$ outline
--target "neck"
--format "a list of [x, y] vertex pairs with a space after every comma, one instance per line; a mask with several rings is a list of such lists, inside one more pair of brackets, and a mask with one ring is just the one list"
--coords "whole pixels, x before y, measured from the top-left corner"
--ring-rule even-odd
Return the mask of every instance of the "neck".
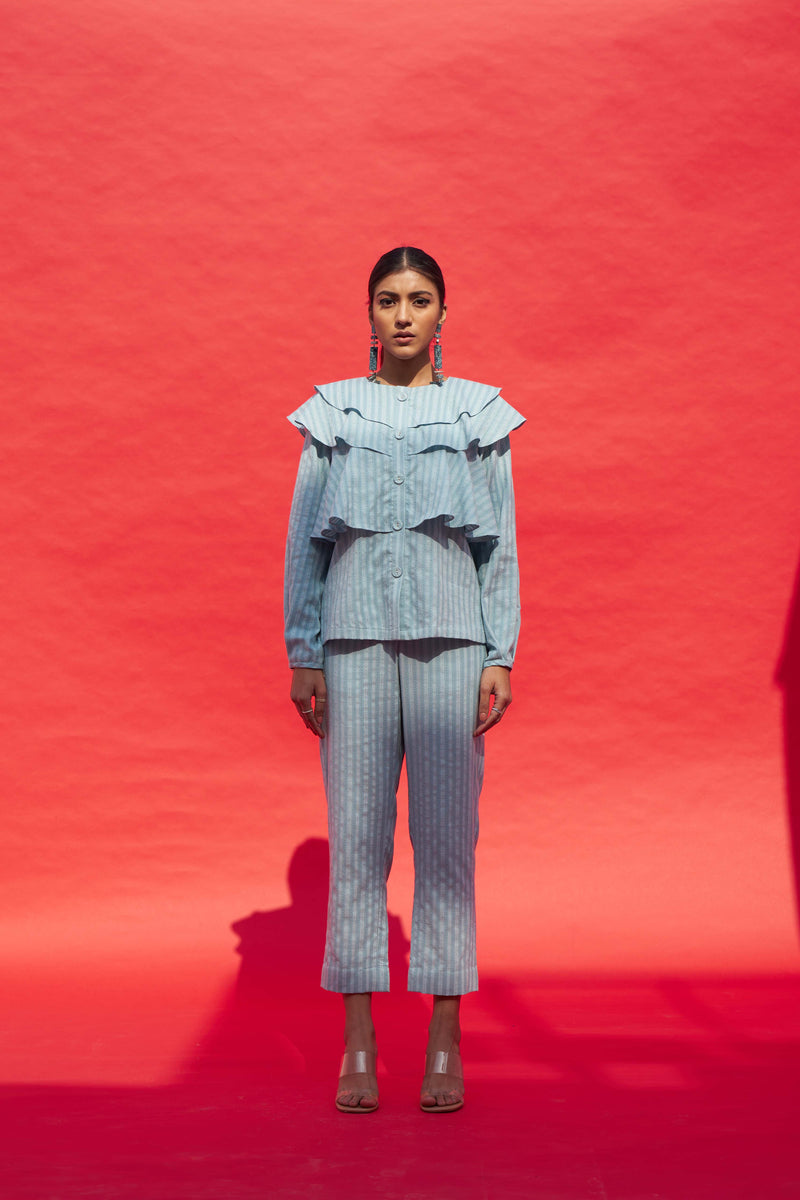
[[386, 356], [382, 365], [377, 374], [380, 379], [388, 385], [410, 387], [430, 385], [433, 381], [433, 371], [429, 355], [426, 350], [425, 354], [407, 361], [402, 361]]

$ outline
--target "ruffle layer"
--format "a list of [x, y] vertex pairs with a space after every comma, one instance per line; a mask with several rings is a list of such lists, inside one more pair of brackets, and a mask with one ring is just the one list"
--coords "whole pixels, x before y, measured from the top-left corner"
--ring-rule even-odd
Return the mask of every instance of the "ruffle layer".
[[391, 455], [394, 449], [394, 435], [398, 420], [399, 393], [405, 392], [412, 419], [405, 424], [408, 452], [417, 454], [440, 446], [462, 451], [472, 444], [483, 448], [493, 445], [523, 423], [525, 419], [499, 395], [500, 388], [450, 377], [442, 387], [431, 385], [423, 388], [405, 389], [374, 384], [363, 378], [317, 386], [314, 395], [287, 418], [302, 432], [309, 432], [319, 442], [333, 448], [339, 443]]
[[[318, 387], [314, 396], [288, 418], [299, 430], [332, 449], [330, 473], [311, 536], [333, 541], [344, 528], [387, 533], [398, 528], [415, 528], [438, 517], [453, 529], [462, 529], [471, 541], [499, 537], [498, 520], [492, 501], [481, 451], [498, 443], [525, 419], [490, 386], [451, 378], [440, 388], [408, 389], [406, 402], [397, 398], [401, 389], [384, 387], [359, 378]], [[402, 448], [402, 467], [398, 468], [397, 451]], [[403, 439], [396, 438], [396, 430], [402, 429]]]

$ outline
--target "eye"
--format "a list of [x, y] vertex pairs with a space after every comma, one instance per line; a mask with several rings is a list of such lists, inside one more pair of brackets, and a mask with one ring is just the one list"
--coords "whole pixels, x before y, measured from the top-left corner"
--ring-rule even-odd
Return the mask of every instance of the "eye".
[[425, 297], [418, 297], [414, 300], [416, 305], [422, 307], [427, 307], [431, 302], [429, 298]]
[[388, 297], [381, 297], [378, 301], [378, 306], [381, 308], [386, 308], [390, 306], [394, 302]]

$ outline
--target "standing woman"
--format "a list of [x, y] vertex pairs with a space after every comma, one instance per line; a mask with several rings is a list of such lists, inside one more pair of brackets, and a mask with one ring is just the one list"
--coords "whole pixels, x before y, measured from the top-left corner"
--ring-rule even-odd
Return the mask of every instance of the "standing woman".
[[459, 1011], [461, 994], [476, 990], [474, 871], [485, 734], [498, 724], [511, 701], [510, 675], [519, 629], [519, 600], [509, 434], [524, 421], [493, 387], [442, 375], [440, 335], [446, 314], [444, 281], [438, 263], [418, 248], [403, 246], [382, 255], [369, 277], [370, 375], [324, 385], [288, 418], [305, 437], [290, 516], [285, 579], [286, 644], [293, 675], [290, 697], [306, 727], [319, 738], [328, 812], [331, 871], [322, 988], [344, 994], [345, 1048], [335, 1105], [343, 1112], [364, 1114], [378, 1108], [375, 1032], [371, 1016], [371, 992], [389, 989], [386, 885], [392, 861], [397, 787], [405, 754], [415, 878], [408, 989], [434, 997], [420, 1102], [425, 1112], [448, 1113], [463, 1106]]

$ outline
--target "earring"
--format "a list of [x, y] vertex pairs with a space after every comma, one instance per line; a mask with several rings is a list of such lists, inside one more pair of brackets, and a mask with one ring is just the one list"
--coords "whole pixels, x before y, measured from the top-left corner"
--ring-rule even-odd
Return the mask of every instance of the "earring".
[[370, 381], [375, 381], [378, 368], [378, 339], [374, 324], [372, 324], [371, 329], [369, 359], [369, 377]]
[[442, 327], [441, 322], [437, 324], [434, 341], [433, 372], [433, 380], [438, 386], [442, 386], [443, 382], [442, 361], [441, 334]]

